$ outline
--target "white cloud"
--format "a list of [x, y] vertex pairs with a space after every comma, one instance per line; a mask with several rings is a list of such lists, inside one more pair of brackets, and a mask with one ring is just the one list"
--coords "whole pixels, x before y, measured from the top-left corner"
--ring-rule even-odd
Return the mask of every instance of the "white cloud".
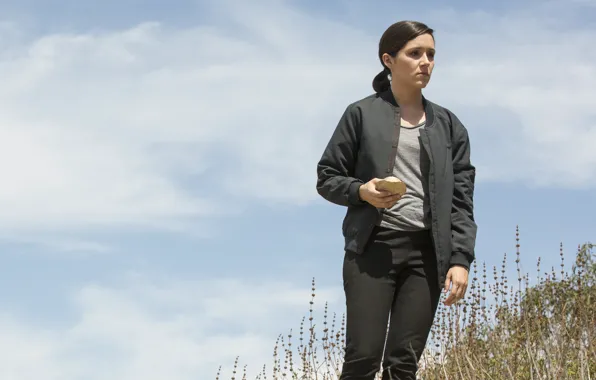
[[[120, 288], [90, 285], [78, 292], [75, 299], [79, 312], [71, 323], [61, 322], [60, 326], [35, 326], [8, 314], [0, 315], [0, 352], [3, 364], [0, 368], [0, 378], [15, 380], [82, 380], [132, 380], [136, 379], [157, 380], [167, 379], [176, 380], [214, 379], [218, 366], [223, 365], [224, 378], [229, 378], [235, 358], [239, 354], [241, 364], [248, 364], [249, 375], [258, 373], [264, 364], [270, 365], [276, 336], [281, 333], [288, 334], [290, 327], [299, 327], [300, 317], [308, 312], [310, 294], [308, 286], [295, 288], [286, 283], [247, 283], [234, 280], [224, 280], [209, 282], [182, 282], [170, 281], [150, 282], [137, 276]], [[323, 301], [330, 301], [332, 311], [341, 297], [341, 289], [327, 288], [317, 292], [316, 313], [321, 313]]]
[[[315, 164], [346, 103], [368, 95], [372, 78], [379, 70], [375, 49], [379, 37], [353, 26], [306, 14], [279, 1], [247, 5], [222, 3], [216, 10], [213, 25], [182, 29], [150, 22], [119, 31], [42, 36], [23, 44], [5, 43], [0, 60], [3, 77], [0, 118], [0, 175], [5, 185], [0, 190], [0, 224], [9, 229], [70, 229], [92, 226], [130, 226], [185, 229], [199, 217], [237, 210], [249, 200], [302, 203], [314, 200]], [[428, 13], [429, 23], [436, 29], [439, 46], [437, 73], [428, 91], [432, 98], [461, 114], [472, 132], [480, 179], [499, 181], [517, 180], [521, 184], [572, 187], [596, 185], [596, 128], [593, 117], [596, 71], [589, 43], [595, 38], [593, 31], [555, 28], [543, 21], [477, 13]], [[508, 123], [500, 123], [503, 110], [509, 116]], [[11, 25], [10, 35], [19, 35]]]
[[91, 255], [112, 253], [116, 250], [107, 244], [96, 241], [83, 239], [59, 237], [52, 234], [36, 234], [31, 236], [14, 234], [0, 234], [0, 241], [4, 243], [14, 244], [18, 244], [22, 246], [31, 246], [53, 254], [58, 252], [67, 257], [75, 257], [80, 258]]
[[[0, 96], [6, 106], [0, 114], [0, 174], [5, 184], [0, 191], [0, 203], [3, 209], [0, 223], [12, 228], [83, 227], [87, 225], [112, 226], [116, 224], [154, 226], [214, 212], [214, 206], [179, 184], [181, 174], [196, 177], [205, 168], [204, 151], [195, 145], [203, 130], [195, 118], [188, 118], [176, 108], [181, 108], [176, 96], [162, 93], [170, 85], [174, 91], [175, 84], [159, 85], [159, 75], [153, 75], [153, 68], [143, 69], [145, 64], [151, 65], [152, 57], [134, 51], [152, 43], [159, 45], [150, 25], [123, 32], [98, 36], [51, 36], [42, 38], [25, 47], [16, 47], [0, 65], [7, 79]], [[186, 103], [194, 100], [192, 94], [187, 94]], [[153, 53], [158, 54], [158, 47], [153, 47]]]

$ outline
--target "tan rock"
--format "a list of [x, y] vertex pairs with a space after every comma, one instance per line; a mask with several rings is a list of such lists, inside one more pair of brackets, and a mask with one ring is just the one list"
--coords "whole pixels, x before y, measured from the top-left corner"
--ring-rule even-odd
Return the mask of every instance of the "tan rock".
[[400, 194], [402, 197], [406, 192], [406, 184], [399, 179], [393, 176], [390, 176], [380, 180], [376, 185], [376, 189], [379, 191], [383, 190], [388, 191], [393, 194]]

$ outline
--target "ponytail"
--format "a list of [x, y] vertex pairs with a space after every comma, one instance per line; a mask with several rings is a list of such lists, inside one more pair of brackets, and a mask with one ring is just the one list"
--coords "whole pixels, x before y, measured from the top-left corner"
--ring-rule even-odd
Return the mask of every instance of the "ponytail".
[[375, 92], [378, 93], [384, 92], [390, 89], [390, 81], [388, 77], [389, 73], [390, 75], [390, 70], [386, 67], [378, 74], [377, 74], [373, 80], [372, 85]]

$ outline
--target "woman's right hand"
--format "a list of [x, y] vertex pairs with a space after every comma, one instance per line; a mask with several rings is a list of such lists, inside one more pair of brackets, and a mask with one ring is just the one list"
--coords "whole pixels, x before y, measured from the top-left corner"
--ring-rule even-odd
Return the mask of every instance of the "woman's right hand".
[[360, 186], [359, 190], [359, 194], [361, 199], [378, 208], [390, 208], [397, 203], [397, 201], [402, 197], [398, 194], [391, 194], [390, 192], [382, 190], [378, 191], [375, 184], [381, 180], [379, 178], [375, 178]]

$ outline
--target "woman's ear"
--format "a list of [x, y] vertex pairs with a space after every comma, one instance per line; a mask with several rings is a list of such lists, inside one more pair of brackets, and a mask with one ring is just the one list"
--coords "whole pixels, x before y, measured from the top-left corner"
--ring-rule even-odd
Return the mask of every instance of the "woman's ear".
[[382, 56], [382, 60], [384, 64], [387, 68], [390, 68], [392, 66], [393, 62], [393, 57], [386, 53], [385, 52]]

